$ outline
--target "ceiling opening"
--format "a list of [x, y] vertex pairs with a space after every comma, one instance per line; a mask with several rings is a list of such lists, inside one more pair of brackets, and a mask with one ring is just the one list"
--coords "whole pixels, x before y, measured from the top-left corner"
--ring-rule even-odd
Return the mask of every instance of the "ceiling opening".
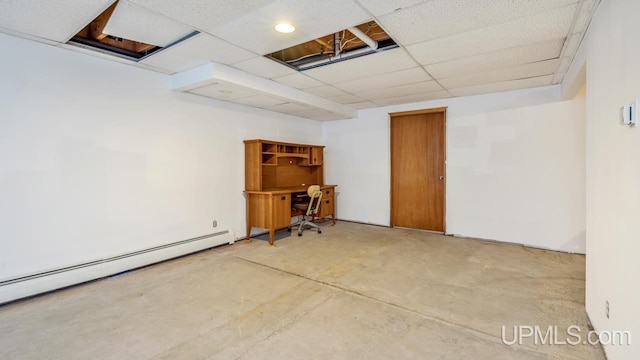
[[297, 45], [265, 55], [266, 57], [302, 71], [321, 66], [394, 48], [398, 47], [395, 41], [374, 21], [369, 22], [328, 35]]
[[199, 33], [196, 31], [192, 32], [165, 46], [160, 46], [130, 39], [106, 33], [105, 30], [120, 1], [116, 1], [69, 40], [70, 44], [77, 45], [131, 60], [138, 61], [160, 50], [168, 47]]

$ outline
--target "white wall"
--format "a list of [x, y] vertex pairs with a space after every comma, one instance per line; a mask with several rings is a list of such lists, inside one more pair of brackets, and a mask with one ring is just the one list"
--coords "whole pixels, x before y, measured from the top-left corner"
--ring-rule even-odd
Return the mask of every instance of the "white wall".
[[[264, 138], [297, 142], [322, 143], [321, 123], [198, 97], [170, 92], [167, 76], [30, 41], [0, 34], [0, 280], [186, 239], [228, 229], [238, 237], [245, 236], [244, 171], [243, 139]], [[216, 218], [219, 226], [213, 230], [211, 223]]]
[[361, 111], [358, 119], [327, 122], [323, 123], [324, 141], [327, 147], [326, 162], [326, 181], [339, 184], [339, 193], [336, 198], [338, 218], [382, 225], [390, 225], [390, 194], [389, 113], [400, 111], [447, 106], [447, 159], [446, 232], [457, 235], [518, 243], [544, 248], [581, 253], [585, 252], [585, 156], [584, 152], [585, 110], [584, 94], [571, 101], [560, 101], [560, 86], [555, 86], [365, 110]]
[[[590, 317], [597, 331], [632, 331], [632, 346], [604, 346], [610, 360], [640, 359], [640, 262], [638, 258], [640, 251], [640, 129], [620, 125], [620, 108], [625, 104], [640, 98], [640, 22], [636, 19], [640, 11], [640, 0], [610, 0], [602, 1], [583, 43], [586, 51], [587, 85], [587, 279], [586, 306]], [[605, 317], [605, 300], [610, 302], [610, 319]]]

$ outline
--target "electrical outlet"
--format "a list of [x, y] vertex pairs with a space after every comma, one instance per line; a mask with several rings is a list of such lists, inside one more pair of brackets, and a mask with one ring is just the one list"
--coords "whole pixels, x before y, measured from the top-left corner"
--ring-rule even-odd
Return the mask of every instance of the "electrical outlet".
[[608, 320], [610, 317], [610, 309], [608, 300], [606, 301], [605, 302], [605, 314]]
[[218, 220], [213, 220], [212, 224], [214, 228], [216, 228], [218, 224], [217, 221]]

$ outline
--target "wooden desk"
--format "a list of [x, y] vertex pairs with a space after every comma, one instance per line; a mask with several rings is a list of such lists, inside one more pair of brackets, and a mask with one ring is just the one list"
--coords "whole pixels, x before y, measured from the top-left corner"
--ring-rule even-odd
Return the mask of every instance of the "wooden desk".
[[[305, 193], [308, 187], [291, 187], [289, 188], [266, 189], [261, 191], [247, 190], [244, 191], [246, 198], [246, 229], [247, 231], [246, 240], [250, 242], [251, 228], [255, 227], [269, 229], [269, 245], [274, 246], [274, 234], [276, 229], [287, 227], [291, 225], [291, 217], [298, 214], [292, 212], [292, 194], [297, 193]], [[335, 219], [334, 193], [336, 185], [322, 185], [323, 196], [317, 217], [321, 218], [331, 216], [335, 226]]]
[[318, 213], [318, 217], [332, 216], [334, 225], [335, 221], [334, 190], [336, 185], [324, 185], [324, 146], [318, 145], [289, 143], [262, 139], [244, 140], [245, 148], [245, 186], [247, 233], [246, 240], [250, 241], [250, 232], [252, 227], [269, 228], [270, 238], [269, 244], [273, 246], [275, 229], [291, 226], [291, 217], [302, 214], [298, 211], [292, 211], [292, 193], [306, 193], [309, 185], [320, 185], [323, 191], [322, 201]]

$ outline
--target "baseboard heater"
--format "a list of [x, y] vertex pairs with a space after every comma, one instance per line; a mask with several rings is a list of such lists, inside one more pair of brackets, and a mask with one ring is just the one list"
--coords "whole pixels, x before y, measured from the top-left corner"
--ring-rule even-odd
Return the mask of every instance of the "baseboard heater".
[[0, 281], [0, 304], [85, 282], [106, 277], [126, 271], [180, 256], [225, 244], [230, 244], [234, 243], [234, 236], [227, 230], [150, 248], [88, 262], [9, 279]]

